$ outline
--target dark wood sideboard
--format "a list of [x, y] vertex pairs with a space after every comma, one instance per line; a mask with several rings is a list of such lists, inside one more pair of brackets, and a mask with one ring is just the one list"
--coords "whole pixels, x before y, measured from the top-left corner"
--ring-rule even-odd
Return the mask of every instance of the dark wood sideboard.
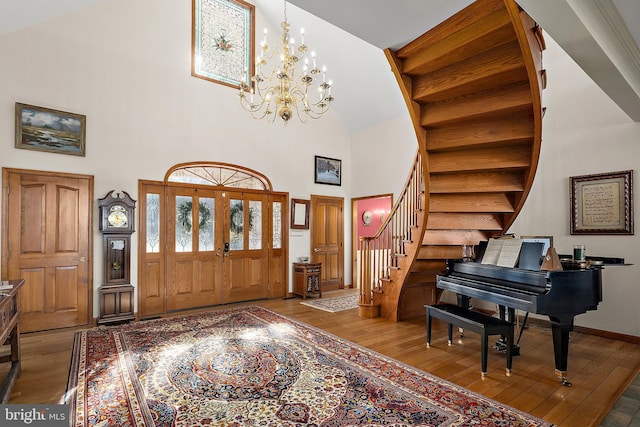
[[19, 314], [18, 291], [20, 287], [24, 284], [24, 279], [18, 280], [8, 280], [11, 289], [4, 289], [0, 290], [0, 343], [10, 346], [10, 353], [5, 355], [0, 356], [0, 363], [12, 363], [9, 371], [0, 385], [0, 403], [7, 403], [16, 379], [20, 374], [21, 369], [20, 362], [19, 327]]

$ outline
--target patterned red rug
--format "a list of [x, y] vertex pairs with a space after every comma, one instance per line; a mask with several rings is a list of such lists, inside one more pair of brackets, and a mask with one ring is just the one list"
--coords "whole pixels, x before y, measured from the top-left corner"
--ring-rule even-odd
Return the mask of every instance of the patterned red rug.
[[71, 406], [71, 426], [430, 426], [549, 426], [545, 422], [310, 326], [256, 306], [249, 306], [181, 317], [153, 320], [114, 327], [102, 327], [76, 332], [66, 400]]

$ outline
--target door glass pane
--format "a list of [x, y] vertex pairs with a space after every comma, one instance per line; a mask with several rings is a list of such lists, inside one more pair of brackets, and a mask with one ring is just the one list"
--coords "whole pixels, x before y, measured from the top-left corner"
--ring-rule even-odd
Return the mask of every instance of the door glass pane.
[[186, 196], [176, 196], [176, 233], [175, 237], [176, 241], [176, 252], [192, 252], [192, 222], [193, 218], [192, 205], [192, 197]]
[[212, 251], [214, 244], [214, 198], [199, 198], [199, 251]]
[[160, 202], [159, 194], [154, 194], [148, 193], [146, 197], [146, 253], [158, 253], [159, 251], [160, 205], [159, 200]]
[[273, 233], [272, 240], [274, 249], [280, 249], [282, 246], [282, 206], [281, 202], [274, 202], [272, 207], [273, 211], [273, 219], [272, 217], [273, 225]]
[[230, 216], [229, 220], [230, 228], [230, 250], [244, 250], [244, 207], [243, 200], [238, 200], [230, 199]]
[[249, 201], [249, 249], [262, 249], [262, 201], [255, 201], [251, 200], [253, 201]]

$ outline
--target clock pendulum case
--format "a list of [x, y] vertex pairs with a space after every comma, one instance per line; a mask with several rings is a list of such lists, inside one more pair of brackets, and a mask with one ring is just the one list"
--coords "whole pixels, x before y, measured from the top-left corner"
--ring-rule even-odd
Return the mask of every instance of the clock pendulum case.
[[99, 290], [99, 306], [100, 310], [98, 324], [105, 324], [135, 320], [134, 305], [134, 288], [130, 281], [130, 252], [131, 236], [135, 229], [135, 201], [126, 192], [116, 193], [112, 190], [108, 192], [106, 196], [98, 200], [99, 214], [99, 229], [103, 235], [103, 254], [104, 260], [103, 283]]

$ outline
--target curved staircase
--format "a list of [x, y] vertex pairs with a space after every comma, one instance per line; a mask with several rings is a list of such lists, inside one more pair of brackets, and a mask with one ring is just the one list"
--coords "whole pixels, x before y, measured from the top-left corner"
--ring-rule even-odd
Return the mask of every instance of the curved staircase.
[[462, 245], [474, 245], [507, 231], [521, 209], [533, 182], [540, 152], [542, 119], [541, 92], [544, 86], [545, 74], [541, 67], [544, 42], [540, 27], [512, 0], [479, 0], [397, 51], [385, 51], [409, 109], [419, 144], [413, 175], [420, 170], [414, 183], [410, 177], [398, 204], [405, 199], [414, 201], [410, 206], [394, 209], [377, 235], [361, 242], [360, 294], [360, 315], [370, 317], [378, 315], [397, 321], [424, 314], [424, 305], [438, 300], [439, 294], [435, 286], [435, 275], [444, 272], [446, 259], [461, 258]]

